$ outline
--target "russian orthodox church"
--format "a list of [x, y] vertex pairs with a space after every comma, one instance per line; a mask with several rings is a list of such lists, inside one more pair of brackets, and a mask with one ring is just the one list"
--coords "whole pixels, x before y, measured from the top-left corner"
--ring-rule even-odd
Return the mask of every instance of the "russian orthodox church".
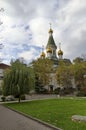
[[[61, 43], [59, 43], [59, 49], [57, 53], [57, 46], [54, 40], [53, 35], [53, 31], [51, 27], [50, 26], [49, 32], [49, 36], [48, 41], [46, 47], [46, 53], [45, 55], [44, 48], [45, 47], [42, 47], [42, 51], [40, 57], [43, 58], [47, 58], [51, 59], [54, 63], [54, 66], [57, 67], [58, 65], [58, 61], [61, 59], [63, 59], [63, 51], [61, 49]], [[57, 56], [58, 53], [58, 58]]]
[[[53, 67], [56, 68], [58, 67], [59, 61], [59, 60], [63, 59], [63, 51], [61, 49], [61, 43], [59, 43], [59, 49], [57, 52], [57, 46], [54, 40], [53, 35], [53, 31], [51, 27], [51, 25], [48, 33], [49, 33], [48, 43], [47, 41], [46, 50], [46, 54], [44, 51], [44, 47], [42, 47], [42, 51], [40, 57], [40, 58], [44, 59], [42, 58], [48, 58], [52, 60], [54, 64]], [[50, 75], [51, 79], [50, 84], [50, 91], [55, 90], [53, 89], [57, 88], [58, 85], [57, 84], [55, 76], [55, 72], [52, 72]], [[47, 89], [49, 89], [49, 86], [46, 86]], [[58, 57], [57, 55], [58, 53]]]

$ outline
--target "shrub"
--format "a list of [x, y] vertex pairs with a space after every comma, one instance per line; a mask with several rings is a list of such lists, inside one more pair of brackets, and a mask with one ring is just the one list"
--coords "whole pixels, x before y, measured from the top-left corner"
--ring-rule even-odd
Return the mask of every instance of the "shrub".
[[60, 92], [60, 88], [59, 87], [54, 90], [54, 94], [59, 94]]
[[5, 96], [2, 96], [1, 98], [4, 103], [6, 98], [5, 97]]
[[25, 100], [25, 95], [21, 95], [21, 100]]
[[81, 97], [86, 96], [86, 91], [79, 91], [76, 96], [77, 96]]

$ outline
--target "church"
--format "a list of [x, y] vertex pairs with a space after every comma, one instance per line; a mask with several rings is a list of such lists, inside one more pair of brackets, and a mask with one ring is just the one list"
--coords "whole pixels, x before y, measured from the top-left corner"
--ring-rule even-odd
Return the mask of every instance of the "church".
[[59, 43], [59, 47], [58, 56], [57, 58], [57, 46], [54, 40], [53, 35], [53, 31], [51, 27], [51, 25], [49, 31], [49, 36], [48, 41], [46, 47], [46, 54], [44, 53], [44, 49], [43, 47], [42, 52], [40, 56], [41, 58], [45, 58], [45, 57], [50, 59], [54, 62], [54, 66], [57, 67], [58, 65], [58, 61], [59, 59], [63, 59], [63, 51], [61, 49], [61, 43]]
[[[59, 59], [63, 59], [63, 51], [61, 49], [61, 44], [59, 44], [59, 50], [57, 53], [57, 46], [54, 40], [53, 35], [53, 31], [51, 27], [51, 25], [48, 33], [49, 33], [48, 43], [47, 41], [46, 49], [46, 53], [45, 55], [44, 48], [42, 48], [42, 51], [40, 57], [40, 58], [44, 59], [42, 58], [48, 58], [52, 60], [54, 64], [53, 65], [54, 68], [56, 69], [58, 67], [58, 63]], [[49, 85], [47, 85], [44, 87], [50, 91], [53, 91], [54, 90], [58, 87], [55, 76], [55, 72], [52, 72], [50, 75], [50, 80], [51, 78]], [[58, 53], [58, 58], [57, 56]]]
[[[65, 62], [69, 63], [70, 65], [71, 63], [72, 62], [68, 59], [63, 59], [63, 52], [61, 48], [61, 43], [59, 43], [59, 49], [57, 52], [57, 46], [54, 40], [53, 35], [53, 31], [51, 27], [51, 25], [49, 30], [49, 32], [48, 30], [49, 36], [48, 41], [46, 47], [46, 54], [43, 47], [42, 50], [40, 57], [40, 58], [44, 59], [42, 58], [48, 58], [52, 60], [54, 64], [53, 65], [54, 70], [58, 68], [59, 64], [59, 61], [62, 60]], [[50, 75], [50, 80], [51, 78], [49, 85], [47, 85], [44, 87], [50, 91], [52, 91], [59, 87], [58, 83], [57, 85], [56, 76], [55, 78], [56, 74], [55, 71], [52, 71]]]

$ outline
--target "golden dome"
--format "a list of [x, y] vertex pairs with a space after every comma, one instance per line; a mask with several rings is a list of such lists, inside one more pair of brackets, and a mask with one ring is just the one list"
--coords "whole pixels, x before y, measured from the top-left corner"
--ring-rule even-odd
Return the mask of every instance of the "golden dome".
[[63, 55], [63, 51], [61, 49], [58, 51], [58, 55]]
[[49, 32], [49, 33], [53, 33], [53, 31], [50, 27]]
[[52, 53], [52, 49], [50, 47], [48, 48], [47, 49], [47, 53]]
[[40, 56], [43, 57], [45, 57], [45, 53], [43, 51]]

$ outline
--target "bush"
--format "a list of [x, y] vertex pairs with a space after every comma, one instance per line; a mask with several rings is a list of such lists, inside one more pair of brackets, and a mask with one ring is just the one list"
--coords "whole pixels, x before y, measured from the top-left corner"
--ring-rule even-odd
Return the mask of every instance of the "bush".
[[49, 91], [45, 88], [41, 88], [43, 89], [40, 89], [40, 94], [47, 94], [48, 92]]
[[54, 90], [54, 94], [59, 94], [60, 92], [60, 88], [59, 87]]
[[2, 96], [1, 98], [4, 103], [6, 98], [5, 97], [5, 96]]
[[76, 96], [82, 97], [86, 96], [86, 91], [79, 91]]
[[48, 90], [42, 86], [38, 87], [36, 85], [35, 89], [36, 93], [41, 94], [47, 94], [48, 92]]
[[25, 95], [21, 95], [21, 100], [25, 100]]
[[75, 88], [71, 87], [67, 88], [65, 88], [61, 89], [60, 93], [63, 95], [67, 95], [74, 94], [75, 90]]
[[2, 95], [2, 90], [0, 90], [0, 95]]

